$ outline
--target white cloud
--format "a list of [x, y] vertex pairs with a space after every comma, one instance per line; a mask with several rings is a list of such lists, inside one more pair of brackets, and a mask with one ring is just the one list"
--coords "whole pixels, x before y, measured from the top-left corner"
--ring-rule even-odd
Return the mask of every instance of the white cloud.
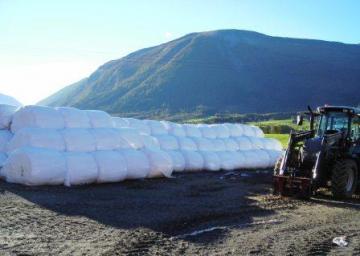
[[167, 39], [171, 39], [173, 36], [174, 35], [170, 32], [165, 32], [164, 37]]

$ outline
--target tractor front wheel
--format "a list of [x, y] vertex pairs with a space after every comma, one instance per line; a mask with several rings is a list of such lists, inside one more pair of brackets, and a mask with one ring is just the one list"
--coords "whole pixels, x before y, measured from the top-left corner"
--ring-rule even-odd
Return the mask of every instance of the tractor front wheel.
[[340, 160], [336, 162], [332, 170], [331, 190], [332, 190], [333, 197], [339, 199], [350, 198], [353, 194], [355, 192], [357, 183], [358, 171], [357, 165], [355, 161], [348, 159], [343, 159], [345, 160]]

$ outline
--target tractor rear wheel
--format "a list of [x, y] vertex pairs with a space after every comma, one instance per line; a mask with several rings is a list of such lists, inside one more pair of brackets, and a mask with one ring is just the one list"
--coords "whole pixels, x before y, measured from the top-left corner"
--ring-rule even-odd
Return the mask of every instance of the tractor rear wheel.
[[331, 190], [332, 190], [333, 197], [339, 199], [350, 198], [353, 194], [355, 192], [357, 183], [358, 171], [357, 165], [355, 161], [348, 159], [344, 159], [336, 162], [332, 170]]

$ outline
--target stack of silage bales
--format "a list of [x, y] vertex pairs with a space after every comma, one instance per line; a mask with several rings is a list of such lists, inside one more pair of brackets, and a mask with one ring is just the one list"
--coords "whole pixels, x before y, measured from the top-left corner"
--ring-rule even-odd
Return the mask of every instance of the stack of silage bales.
[[22, 104], [15, 99], [9, 96], [0, 93], [0, 170], [4, 164], [6, 159], [7, 159], [6, 148], [7, 143], [11, 140], [12, 136], [12, 134], [9, 130], [13, 115], [16, 111], [21, 105]]
[[1, 171], [1, 175], [9, 182], [31, 185], [55, 184], [76, 185], [91, 183], [116, 182], [128, 179], [134, 179], [158, 177], [170, 177], [173, 171], [230, 170], [241, 168], [263, 168], [273, 166], [281, 151], [281, 147], [278, 141], [264, 138], [261, 130], [256, 127], [238, 124], [221, 124], [207, 125], [179, 124], [165, 121], [145, 120], [127, 118], [111, 117], [107, 112], [92, 110], [80, 110], [75, 108], [65, 107], [54, 108], [37, 106], [26, 106], [11, 114], [10, 120], [7, 124], [1, 150], [6, 152], [8, 157]]

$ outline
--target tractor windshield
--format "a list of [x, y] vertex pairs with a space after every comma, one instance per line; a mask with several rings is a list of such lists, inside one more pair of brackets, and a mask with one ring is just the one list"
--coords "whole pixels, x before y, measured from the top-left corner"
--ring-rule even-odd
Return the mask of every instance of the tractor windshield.
[[317, 136], [322, 136], [325, 134], [330, 134], [338, 132], [338, 131], [342, 132], [346, 132], [348, 131], [349, 123], [350, 118], [349, 118], [348, 114], [341, 112], [327, 112], [321, 116], [318, 128]]

